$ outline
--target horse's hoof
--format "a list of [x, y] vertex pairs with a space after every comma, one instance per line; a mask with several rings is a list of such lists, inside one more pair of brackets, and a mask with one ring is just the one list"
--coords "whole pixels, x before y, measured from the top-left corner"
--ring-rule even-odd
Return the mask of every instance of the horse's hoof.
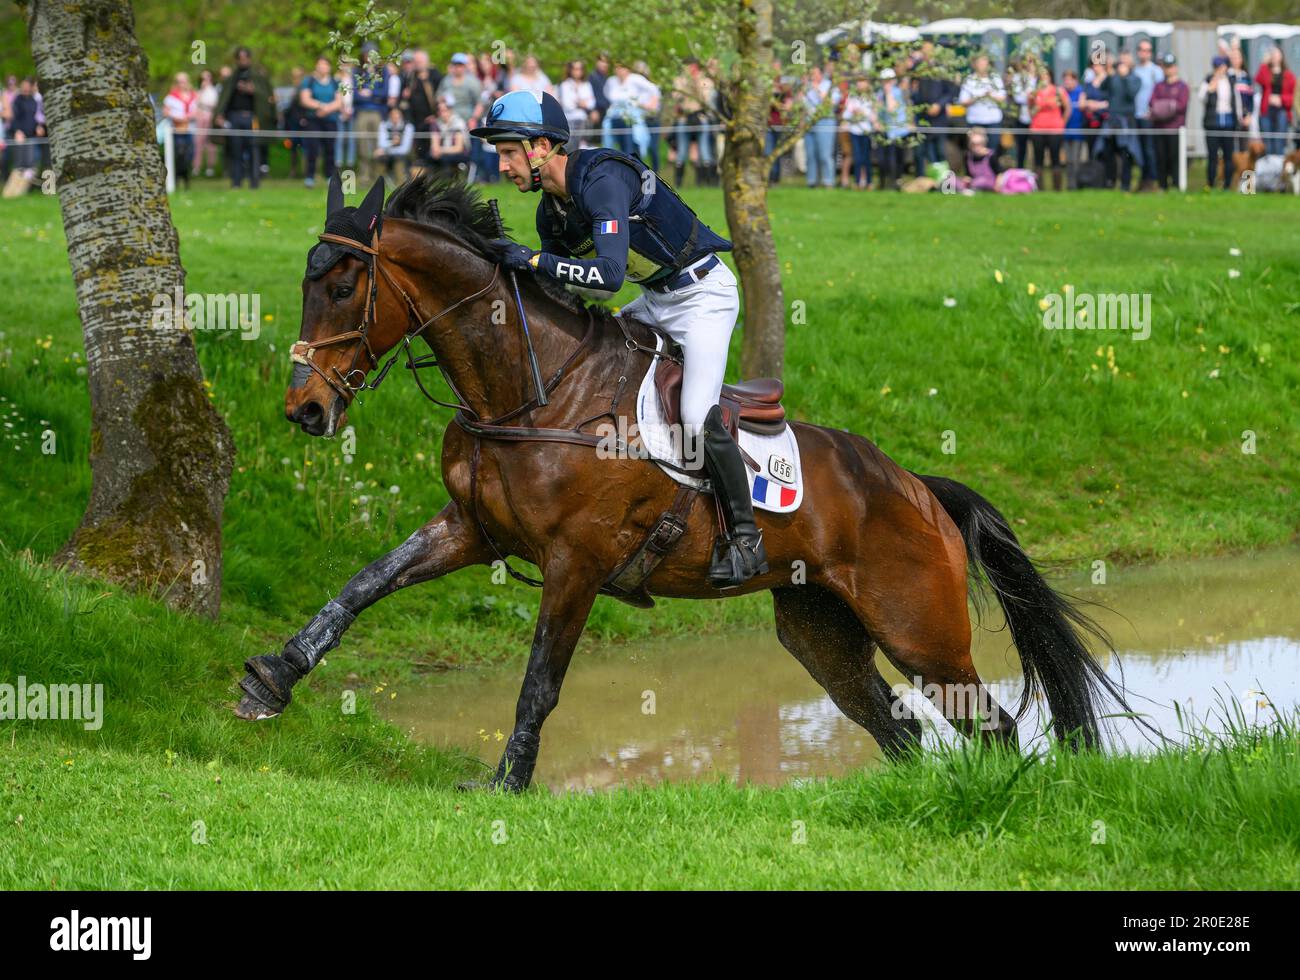
[[242, 720], [253, 721], [265, 720], [279, 716], [282, 712], [269, 707], [260, 700], [249, 695], [245, 695], [234, 709], [234, 714]]
[[274, 717], [282, 713], [291, 701], [292, 686], [303, 676], [294, 666], [279, 656], [263, 655], [248, 659], [244, 665], [249, 672], [239, 683], [244, 695], [234, 712], [240, 719], [256, 721]]

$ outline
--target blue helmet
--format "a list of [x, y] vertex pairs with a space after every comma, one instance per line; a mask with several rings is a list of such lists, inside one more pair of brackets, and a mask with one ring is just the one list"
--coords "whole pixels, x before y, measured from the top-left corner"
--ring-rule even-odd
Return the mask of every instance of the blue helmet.
[[530, 91], [522, 90], [507, 93], [496, 100], [489, 109], [483, 125], [471, 131], [471, 135], [491, 143], [511, 139], [525, 141], [546, 136], [557, 149], [567, 143], [570, 137], [568, 121], [558, 101], [551, 95], [543, 93], [539, 97]]
[[[531, 165], [531, 180], [529, 186], [521, 189], [527, 192], [541, 191], [542, 185], [540, 168], [564, 148], [570, 137], [568, 122], [563, 110], [555, 98], [545, 92], [539, 96], [529, 91], [522, 90], [507, 93], [494, 101], [487, 114], [484, 125], [471, 131], [471, 135], [492, 143], [505, 140], [516, 140], [522, 143]], [[553, 146], [542, 156], [533, 149], [532, 139], [547, 137]]]

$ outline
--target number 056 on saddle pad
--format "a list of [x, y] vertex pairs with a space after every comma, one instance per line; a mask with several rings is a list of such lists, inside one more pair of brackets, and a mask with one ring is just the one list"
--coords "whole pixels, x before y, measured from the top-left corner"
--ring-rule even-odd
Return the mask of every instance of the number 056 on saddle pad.
[[[783, 390], [779, 381], [764, 380], [723, 387], [721, 402], [729, 421], [733, 412], [739, 413], [738, 432], [733, 430], [746, 462], [754, 508], [782, 514], [797, 510], [803, 499], [803, 480], [799, 449], [793, 428], [786, 423], [784, 410], [779, 401]], [[680, 390], [681, 366], [674, 362], [656, 355], [642, 382], [637, 399], [637, 433], [645, 450], [656, 460], [683, 467], [681, 436], [677, 423], [676, 400]], [[677, 483], [701, 489], [708, 487], [707, 479], [696, 477], [660, 463], [661, 469]], [[657, 349], [663, 351], [664, 338], [656, 334]]]

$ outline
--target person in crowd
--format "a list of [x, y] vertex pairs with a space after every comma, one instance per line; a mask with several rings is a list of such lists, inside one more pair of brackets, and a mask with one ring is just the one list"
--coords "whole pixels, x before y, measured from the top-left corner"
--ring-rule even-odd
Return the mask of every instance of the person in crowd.
[[[588, 129], [596, 106], [595, 93], [591, 82], [588, 78], [584, 62], [580, 60], [571, 60], [565, 64], [565, 75], [557, 90], [557, 98], [566, 115], [571, 133], [578, 133]], [[584, 136], [579, 138], [579, 148], [585, 148], [591, 144]]]
[[1032, 101], [1039, 84], [1038, 61], [1032, 54], [1027, 54], [1021, 59], [1010, 64], [1007, 82], [1007, 88], [1016, 111], [1017, 129], [1014, 138], [1016, 167], [1024, 168], [1027, 160], [1030, 141], [1030, 133], [1024, 131], [1030, 127], [1033, 111]]
[[601, 51], [596, 58], [589, 79], [595, 99], [595, 104], [586, 124], [587, 129], [603, 131], [603, 120], [609, 108], [609, 101], [605, 95], [605, 85], [610, 76], [611, 65], [609, 55]]
[[417, 49], [411, 53], [410, 67], [403, 79], [402, 102], [407, 118], [414, 124], [416, 135], [416, 148], [415, 153], [417, 157], [428, 157], [431, 140], [437, 121], [437, 91], [442, 79], [441, 73], [430, 65], [428, 52], [423, 49]]
[[643, 81], [639, 105], [642, 113], [642, 123], [635, 127], [634, 138], [641, 156], [656, 173], [659, 169], [659, 153], [661, 113], [663, 104], [662, 89], [649, 78], [650, 73], [647, 63], [643, 60], [637, 60], [633, 66], [633, 72], [641, 77]]
[[226, 138], [226, 167], [233, 188], [240, 188], [246, 176], [252, 189], [257, 189], [260, 183], [261, 165], [257, 142], [251, 134], [257, 128], [270, 129], [274, 127], [276, 110], [272, 88], [266, 74], [253, 65], [251, 50], [242, 46], [235, 51], [235, 66], [228, 67], [228, 75], [222, 84], [215, 117], [217, 127], [230, 130]]
[[944, 127], [949, 106], [955, 97], [954, 84], [944, 75], [935, 58], [933, 41], [925, 40], [914, 55], [910, 75], [909, 95], [918, 123], [917, 131], [920, 137], [914, 152], [918, 176], [922, 174], [928, 164], [945, 162], [947, 158], [945, 134], [928, 132], [929, 127]]
[[512, 74], [509, 79], [507, 86], [508, 91], [526, 90], [540, 98], [543, 93], [554, 95], [554, 88], [549, 78], [541, 68], [539, 60], [533, 55], [529, 54], [525, 57], [522, 68]]
[[376, 133], [376, 145], [370, 153], [374, 162], [383, 169], [384, 175], [394, 182], [407, 179], [410, 174], [414, 137], [414, 126], [404, 118], [401, 108], [394, 106], [388, 110], [387, 118], [380, 123]]
[[29, 141], [46, 136], [40, 105], [36, 97], [36, 81], [29, 76], [23, 78], [19, 84], [17, 92], [12, 98], [10, 105], [9, 135], [14, 145], [13, 168], [22, 172], [29, 181], [34, 179], [39, 157], [37, 150]]
[[1289, 124], [1294, 105], [1296, 82], [1295, 76], [1288, 67], [1282, 48], [1275, 46], [1268, 51], [1255, 77], [1260, 92], [1259, 105], [1259, 118], [1260, 130], [1265, 136], [1264, 141], [1271, 154], [1283, 154], [1287, 152]]
[[630, 155], [636, 152], [632, 131], [639, 124], [643, 125], [644, 115], [641, 106], [642, 100], [647, 94], [648, 80], [632, 72], [630, 65], [619, 59], [614, 60], [614, 73], [606, 82], [604, 95], [610, 104], [603, 129], [604, 144]]
[[833, 87], [822, 66], [814, 64], [809, 70], [804, 82], [801, 96], [805, 118], [817, 118], [804, 135], [808, 186], [832, 187], [834, 182], [833, 163], [834, 143], [836, 131], [834, 111], [838, 91]]
[[1236, 91], [1241, 110], [1237, 126], [1239, 132], [1234, 141], [1234, 152], [1242, 151], [1258, 129], [1256, 97], [1254, 83], [1246, 67], [1243, 52], [1238, 44], [1233, 44], [1228, 49], [1229, 67], [1229, 77]]
[[5, 140], [7, 128], [11, 121], [10, 101], [0, 89], [0, 186], [7, 182], [9, 175], [9, 157], [7, 145]]
[[1066, 69], [1062, 74], [1062, 90], [1068, 101], [1068, 112], [1066, 119], [1063, 146], [1065, 161], [1066, 186], [1068, 190], [1078, 190], [1078, 174], [1080, 165], [1087, 159], [1085, 131], [1086, 126], [1084, 109], [1085, 101], [1085, 91], [1079, 82], [1078, 73], [1072, 69]]
[[1131, 188], [1133, 166], [1137, 164], [1140, 174], [1143, 161], [1141, 145], [1136, 133], [1136, 98], [1141, 84], [1133, 72], [1133, 59], [1129, 52], [1121, 51], [1116, 62], [1115, 71], [1107, 74], [1098, 86], [1104, 94], [1108, 114], [1098, 136], [1107, 169], [1106, 180], [1108, 186], [1114, 186], [1118, 180], [1119, 189], [1128, 192]]
[[291, 135], [283, 141], [289, 153], [289, 176], [295, 180], [301, 177], [302, 159], [304, 148], [302, 135], [304, 110], [299, 101], [299, 91], [306, 74], [301, 66], [295, 65], [291, 68], [289, 87], [275, 89], [277, 112], [280, 127]]
[[1038, 68], [1039, 75], [1036, 87], [1028, 104], [1031, 112], [1030, 127], [1034, 152], [1034, 167], [1040, 188], [1045, 187], [1044, 170], [1050, 168], [1052, 187], [1056, 192], [1062, 189], [1062, 169], [1064, 165], [1063, 136], [1067, 112], [1070, 108], [1070, 103], [1065, 91], [1054, 83], [1051, 69], [1042, 63]]
[[[783, 67], [779, 58], [772, 61], [772, 89], [768, 113], [768, 123], [765, 139], [765, 154], [772, 155], [784, 138], [786, 125], [794, 111], [795, 99], [792, 88], [785, 79], [782, 72]], [[773, 156], [769, 173], [768, 183], [772, 186], [780, 182], [782, 161], [789, 157], [788, 153], [778, 157]]]
[[353, 117], [353, 135], [359, 149], [358, 176], [362, 184], [369, 184], [374, 180], [377, 161], [383, 162], [376, 154], [379, 129], [388, 114], [388, 94], [384, 69], [379, 59], [378, 46], [368, 41], [361, 49], [361, 63], [354, 75], [355, 89], [352, 95]]
[[967, 147], [965, 158], [966, 177], [963, 181], [963, 188], [968, 191], [995, 191], [997, 187], [997, 179], [1002, 170], [998, 154], [991, 148], [990, 135], [982, 126], [972, 126], [967, 135]]
[[986, 143], [996, 149], [1000, 140], [1000, 128], [1003, 117], [1003, 107], [1007, 100], [1006, 90], [1000, 77], [990, 70], [990, 60], [986, 54], [976, 54], [972, 64], [972, 71], [963, 82], [958, 95], [958, 103], [965, 108], [966, 123], [972, 127], [979, 127], [984, 131]]
[[673, 92], [676, 115], [676, 160], [675, 183], [680, 187], [683, 181], [688, 158], [695, 170], [697, 187], [716, 184], [716, 170], [713, 157], [714, 137], [712, 114], [716, 95], [713, 81], [703, 70], [697, 58], [687, 58], [684, 72], [675, 80]]
[[196, 117], [197, 94], [187, 73], [181, 72], [174, 77], [173, 84], [163, 103], [163, 115], [171, 124], [173, 136], [173, 163], [176, 175], [188, 190], [190, 186], [191, 167], [194, 156], [192, 128]]
[[314, 72], [304, 79], [299, 90], [299, 103], [302, 108], [303, 130], [309, 134], [305, 139], [306, 160], [304, 185], [309, 188], [315, 186], [316, 159], [320, 158], [323, 177], [327, 182], [334, 172], [335, 152], [328, 134], [337, 133], [343, 98], [339, 83], [334, 77], [329, 59], [323, 56], [317, 59]]
[[482, 84], [476, 74], [471, 70], [472, 60], [468, 54], [459, 52], [452, 55], [447, 74], [439, 84], [437, 92], [439, 99], [449, 103], [455, 116], [468, 125], [477, 125], [480, 114], [479, 105], [482, 95]]
[[466, 168], [470, 159], [470, 136], [465, 121], [457, 115], [451, 103], [440, 99], [434, 133], [430, 146], [430, 162], [437, 174], [452, 177]]
[[895, 68], [884, 68], [880, 74], [880, 87], [877, 114], [879, 125], [877, 132], [881, 164], [881, 187], [886, 190], [898, 189], [903, 170], [904, 153], [903, 142], [911, 133], [910, 116], [902, 85], [898, 81]]
[[214, 126], [214, 119], [219, 97], [219, 91], [214, 81], [213, 73], [208, 69], [203, 69], [200, 73], [195, 105], [194, 122], [194, 154], [192, 162], [192, 172], [196, 174], [202, 172], [205, 177], [214, 177], [217, 163], [217, 147], [207, 131]]
[[1167, 53], [1162, 59], [1163, 78], [1154, 88], [1149, 105], [1149, 116], [1154, 134], [1152, 140], [1156, 163], [1156, 186], [1161, 190], [1169, 190], [1172, 185], [1177, 187], [1179, 168], [1179, 142], [1176, 133], [1185, 123], [1190, 94], [1187, 84], [1180, 79], [1176, 56]]
[[387, 120], [389, 110], [401, 107], [402, 78], [399, 64], [395, 62], [388, 62], [379, 66], [376, 86], [374, 96], [381, 102], [384, 118], [383, 122]]
[[1203, 123], [1207, 144], [1207, 186], [1212, 188], [1216, 183], [1219, 165], [1223, 167], [1222, 186], [1227, 190], [1231, 181], [1232, 167], [1231, 156], [1234, 151], [1235, 135], [1244, 112], [1239, 92], [1230, 73], [1229, 57], [1219, 54], [1213, 58], [1211, 72], [1199, 86], [1198, 96], [1203, 108]]
[[869, 78], [859, 74], [854, 80], [851, 90], [844, 100], [842, 119], [847, 128], [851, 146], [853, 186], [858, 190], [872, 190], [871, 156], [872, 152], [871, 139], [877, 123], [875, 102]]
[[[484, 53], [475, 60], [476, 76], [480, 83], [480, 98], [470, 118], [481, 122], [494, 100], [504, 93], [505, 71], [490, 54]], [[498, 160], [495, 149], [489, 142], [471, 137], [471, 169], [478, 181], [486, 183], [494, 183], [500, 180]]]
[[846, 76], [843, 75], [833, 82], [836, 88], [835, 105], [835, 115], [837, 128], [836, 141], [839, 160], [839, 186], [845, 189], [850, 187], [850, 172], [852, 168], [852, 143], [844, 117], [845, 102], [852, 88], [851, 80]]
[[354, 120], [355, 75], [350, 64], [342, 63], [334, 76], [338, 86], [340, 105], [335, 122], [336, 137], [333, 142], [334, 163], [336, 170], [354, 167], [356, 163], [356, 146]]
[[[1163, 69], [1153, 61], [1153, 44], [1149, 39], [1141, 38], [1137, 45], [1137, 59], [1132, 71], [1139, 82], [1139, 89], [1135, 101], [1135, 117], [1137, 129], [1150, 130], [1154, 127], [1150, 114], [1150, 102], [1156, 85], [1164, 79]], [[1157, 167], [1155, 142], [1162, 138], [1143, 133], [1139, 138], [1143, 157], [1141, 189], [1148, 190], [1154, 188], [1157, 178]]]

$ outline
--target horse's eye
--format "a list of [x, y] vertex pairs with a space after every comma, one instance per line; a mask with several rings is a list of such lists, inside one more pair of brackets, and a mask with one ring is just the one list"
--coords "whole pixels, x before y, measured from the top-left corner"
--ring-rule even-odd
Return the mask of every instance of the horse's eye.
[[349, 286], [338, 286], [335, 291], [334, 296], [336, 300], [346, 299], [353, 294], [353, 287]]

